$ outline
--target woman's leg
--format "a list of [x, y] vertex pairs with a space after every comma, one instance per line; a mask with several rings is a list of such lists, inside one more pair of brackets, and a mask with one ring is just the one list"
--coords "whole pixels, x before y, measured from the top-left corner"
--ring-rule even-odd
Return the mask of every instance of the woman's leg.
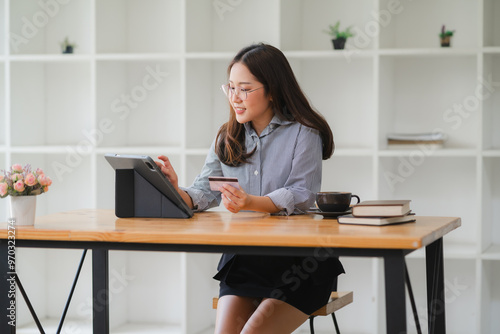
[[230, 295], [226, 295], [219, 298], [217, 308], [216, 324], [215, 329], [215, 334], [239, 334], [248, 320], [259, 305], [260, 300], [255, 298]]
[[241, 333], [244, 334], [290, 334], [295, 330], [310, 317], [306, 314], [294, 307], [281, 300], [267, 298], [262, 300], [257, 309], [253, 313], [246, 323]]

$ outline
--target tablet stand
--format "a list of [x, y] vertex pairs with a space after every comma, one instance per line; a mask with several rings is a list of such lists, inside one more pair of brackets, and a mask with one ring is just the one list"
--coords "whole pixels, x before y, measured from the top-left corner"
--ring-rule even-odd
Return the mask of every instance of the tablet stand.
[[115, 172], [115, 213], [117, 217], [123, 218], [136, 217], [159, 218], [190, 218], [187, 214], [149, 182], [133, 169], [117, 169]]

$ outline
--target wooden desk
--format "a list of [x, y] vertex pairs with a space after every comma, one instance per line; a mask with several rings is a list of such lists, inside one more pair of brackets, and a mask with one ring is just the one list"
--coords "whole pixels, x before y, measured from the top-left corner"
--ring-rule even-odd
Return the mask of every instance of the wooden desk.
[[[387, 333], [406, 333], [405, 274], [405, 256], [418, 248], [426, 247], [429, 333], [445, 333], [443, 256], [442, 237], [461, 225], [461, 218], [443, 217], [418, 217], [415, 223], [379, 227], [369, 226], [339, 225], [335, 220], [323, 219], [319, 216], [310, 215], [285, 217], [249, 212], [234, 214], [223, 212], [200, 212], [190, 219], [150, 219], [140, 218], [118, 219], [112, 210], [95, 210], [90, 209], [66, 212], [38, 217], [34, 227], [17, 227], [15, 233], [15, 247], [71, 248], [92, 249], [93, 285], [93, 298], [104, 298], [102, 292], [108, 290], [108, 250], [133, 250], [172, 251], [286, 255], [310, 256], [319, 260], [327, 256], [355, 256], [384, 258]], [[10, 271], [8, 262], [9, 246], [7, 222], [0, 226], [0, 319], [0, 333], [15, 333], [15, 329], [6, 321], [10, 301], [8, 297]], [[108, 303], [104, 303], [105, 307], [94, 309], [93, 325], [94, 333], [109, 333], [109, 314]]]

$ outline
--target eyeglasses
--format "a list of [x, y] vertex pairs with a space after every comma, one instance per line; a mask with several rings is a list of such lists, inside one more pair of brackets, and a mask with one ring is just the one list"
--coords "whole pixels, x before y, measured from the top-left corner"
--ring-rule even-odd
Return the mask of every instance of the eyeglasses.
[[228, 99], [232, 99], [234, 95], [235, 96], [239, 97], [243, 101], [247, 100], [248, 96], [248, 92], [249, 93], [253, 92], [262, 88], [264, 88], [264, 86], [251, 90], [247, 90], [243, 88], [239, 87], [232, 87], [228, 84], [225, 84], [221, 86], [222, 90], [227, 97]]

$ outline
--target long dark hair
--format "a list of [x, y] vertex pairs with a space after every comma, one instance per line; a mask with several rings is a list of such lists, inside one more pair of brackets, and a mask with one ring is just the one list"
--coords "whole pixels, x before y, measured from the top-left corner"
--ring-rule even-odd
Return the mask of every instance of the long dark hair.
[[[325, 118], [313, 109], [299, 85], [288, 61], [280, 50], [270, 45], [261, 43], [251, 45], [240, 50], [228, 66], [228, 77], [234, 64], [239, 63], [245, 65], [257, 80], [263, 84], [266, 94], [271, 94], [271, 105], [276, 115], [282, 119], [295, 121], [319, 131], [322, 141], [322, 156], [323, 160], [330, 158], [334, 150], [333, 134]], [[234, 110], [229, 103], [230, 109], [229, 121], [219, 129], [216, 140], [216, 152], [221, 162], [230, 166], [237, 166], [247, 162], [256, 149], [247, 153], [245, 145], [245, 129], [243, 125], [237, 122]]]

